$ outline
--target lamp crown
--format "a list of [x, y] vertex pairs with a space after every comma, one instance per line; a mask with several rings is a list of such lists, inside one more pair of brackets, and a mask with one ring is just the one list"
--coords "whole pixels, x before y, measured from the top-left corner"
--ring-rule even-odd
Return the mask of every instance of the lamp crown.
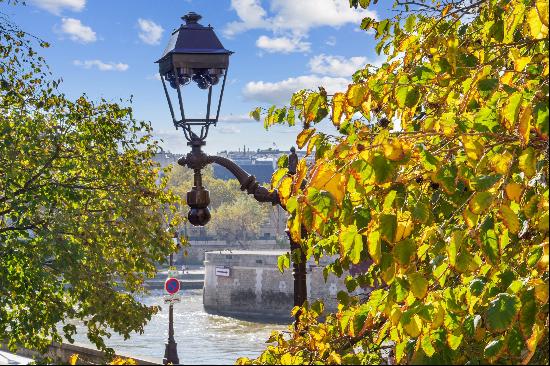
[[202, 16], [192, 11], [182, 17], [182, 21], [183, 19], [186, 23], [186, 25], [194, 24], [198, 24], [198, 22], [202, 17]]

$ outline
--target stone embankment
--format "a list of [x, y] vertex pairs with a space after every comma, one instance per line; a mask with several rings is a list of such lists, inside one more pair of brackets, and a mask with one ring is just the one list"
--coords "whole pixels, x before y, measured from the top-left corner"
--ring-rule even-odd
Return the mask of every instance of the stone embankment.
[[[293, 295], [294, 285], [292, 273], [292, 269], [286, 269], [283, 274], [278, 270], [277, 263], [278, 257], [287, 252], [283, 250], [264, 250], [260, 251], [246, 250], [207, 252], [204, 264], [205, 270], [203, 301], [205, 310], [211, 313], [264, 321], [273, 320], [285, 322], [290, 321], [290, 313], [293, 306]], [[340, 278], [330, 274], [325, 283], [323, 275], [324, 262], [317, 266], [314, 262], [307, 262], [307, 279], [308, 299], [310, 303], [318, 299], [324, 299], [326, 310], [331, 311], [337, 310], [337, 292], [345, 289], [344, 276]]]
[[[180, 285], [182, 290], [198, 289], [202, 289], [204, 285], [204, 268], [193, 268], [185, 271], [185, 272], [181, 270], [181, 266], [179, 266], [178, 277], [180, 281]], [[160, 270], [154, 278], [146, 280], [146, 284], [147, 288], [152, 289], [163, 289], [165, 281], [167, 277], [167, 269], [163, 270]]]

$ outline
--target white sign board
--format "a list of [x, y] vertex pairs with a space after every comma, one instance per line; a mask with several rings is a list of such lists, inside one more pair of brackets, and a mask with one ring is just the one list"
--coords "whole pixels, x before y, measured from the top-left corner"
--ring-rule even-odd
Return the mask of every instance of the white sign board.
[[215, 267], [215, 275], [218, 276], [229, 277], [230, 275], [230, 268], [228, 267]]
[[171, 295], [165, 295], [164, 298], [164, 302], [167, 303], [176, 303], [181, 302], [181, 296], [177, 294], [173, 294]]
[[178, 274], [178, 271], [175, 269], [169, 269], [167, 273], [167, 277], [171, 278], [171, 277], [173, 278], [177, 278]]

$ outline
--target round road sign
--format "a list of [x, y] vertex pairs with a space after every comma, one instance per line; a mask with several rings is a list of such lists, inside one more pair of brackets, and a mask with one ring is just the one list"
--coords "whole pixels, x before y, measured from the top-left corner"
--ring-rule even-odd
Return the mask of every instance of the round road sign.
[[168, 294], [173, 294], [177, 293], [180, 289], [180, 283], [178, 279], [174, 278], [168, 278], [165, 282], [165, 289]]

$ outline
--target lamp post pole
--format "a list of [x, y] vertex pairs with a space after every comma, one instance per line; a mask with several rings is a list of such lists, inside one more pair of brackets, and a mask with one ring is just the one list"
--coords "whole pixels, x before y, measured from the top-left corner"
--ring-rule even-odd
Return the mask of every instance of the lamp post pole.
[[[174, 304], [170, 303], [169, 308], [169, 324], [168, 341], [165, 345], [165, 352], [163, 362], [164, 365], [170, 364], [175, 365], [179, 364], [179, 359], [177, 351], [177, 344], [174, 338], [173, 315], [173, 305]], [[172, 267], [173, 265], [173, 254], [171, 253], [169, 257], [169, 266]]]

